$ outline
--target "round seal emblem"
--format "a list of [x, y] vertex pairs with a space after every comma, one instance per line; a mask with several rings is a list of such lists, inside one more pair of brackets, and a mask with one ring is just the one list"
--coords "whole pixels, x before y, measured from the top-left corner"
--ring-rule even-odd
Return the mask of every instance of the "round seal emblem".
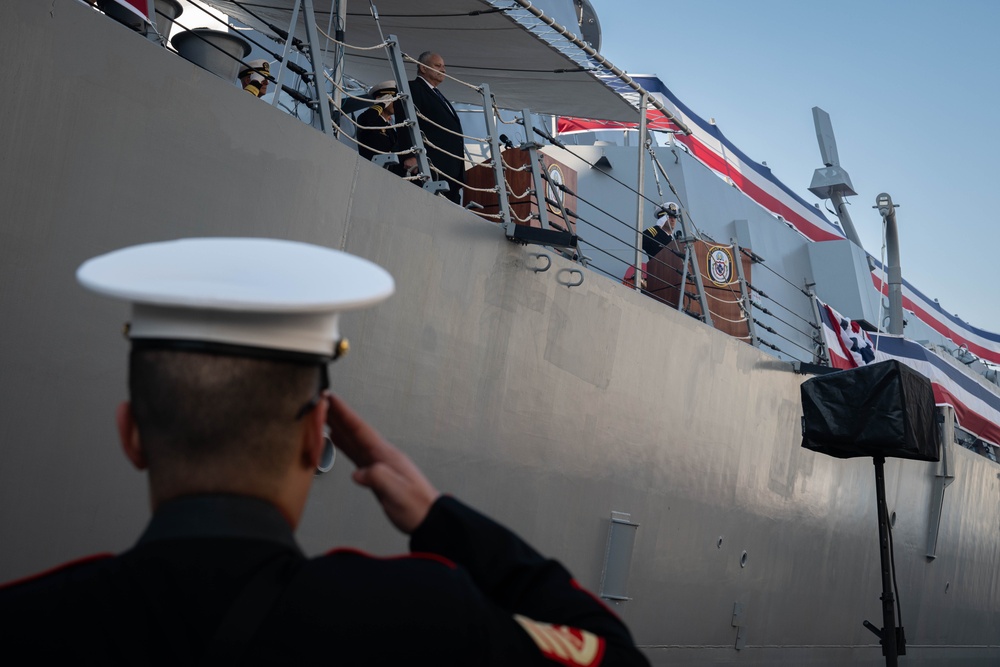
[[[563, 192], [558, 186], [564, 185], [564, 177], [561, 169], [557, 163], [551, 163], [547, 170], [548, 180], [546, 184], [546, 197], [553, 202], [561, 204], [563, 200]], [[560, 206], [549, 203], [548, 206], [549, 211], [557, 215], [561, 215]]]
[[718, 286], [727, 286], [733, 282], [733, 259], [728, 247], [724, 246], [710, 246], [707, 255], [708, 274], [711, 281]]

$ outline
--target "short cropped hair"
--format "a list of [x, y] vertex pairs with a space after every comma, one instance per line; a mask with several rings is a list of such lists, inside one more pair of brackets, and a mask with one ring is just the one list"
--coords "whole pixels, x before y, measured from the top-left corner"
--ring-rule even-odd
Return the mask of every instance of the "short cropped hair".
[[432, 56], [437, 55], [435, 51], [424, 51], [419, 55], [417, 59], [420, 64], [427, 66], [429, 60]]
[[152, 469], [160, 463], [178, 463], [185, 466], [224, 462], [229, 467], [250, 466], [262, 469], [283, 469], [295, 454], [286, 444], [298, 427], [297, 412], [318, 391], [320, 367], [267, 360], [184, 351], [151, 349], [133, 349], [130, 355], [129, 386], [133, 414]]

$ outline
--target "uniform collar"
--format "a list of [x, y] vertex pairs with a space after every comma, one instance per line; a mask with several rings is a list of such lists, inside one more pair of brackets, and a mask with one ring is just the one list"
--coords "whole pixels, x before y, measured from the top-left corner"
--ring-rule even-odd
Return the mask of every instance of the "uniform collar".
[[230, 495], [196, 495], [179, 497], [164, 503], [159, 507], [139, 540], [138, 545], [161, 540], [203, 538], [249, 539], [273, 541], [302, 553], [294, 538], [292, 528], [278, 509], [267, 501], [246, 496]]

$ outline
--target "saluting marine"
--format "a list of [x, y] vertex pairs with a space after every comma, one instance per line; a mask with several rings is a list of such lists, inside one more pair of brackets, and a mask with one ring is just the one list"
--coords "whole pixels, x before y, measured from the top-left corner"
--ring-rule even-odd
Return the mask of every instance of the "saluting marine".
[[[129, 400], [119, 406], [116, 419], [122, 450], [133, 466], [147, 472], [153, 517], [135, 545], [122, 554], [91, 557], [0, 589], [0, 620], [7, 654], [42, 664], [311, 664], [321, 661], [352, 665], [646, 665], [624, 624], [555, 561], [544, 558], [512, 532], [436, 489], [412, 461], [328, 391], [328, 364], [347, 350], [338, 325], [338, 312], [370, 306], [389, 297], [395, 286], [387, 271], [363, 259], [318, 246], [279, 240], [205, 238], [139, 245], [84, 262], [76, 275], [85, 288], [131, 302]], [[410, 536], [410, 556], [390, 559], [373, 558], [355, 550], [336, 550], [317, 558], [306, 557], [293, 536], [329, 439], [354, 463], [353, 481], [372, 490], [392, 525]]]

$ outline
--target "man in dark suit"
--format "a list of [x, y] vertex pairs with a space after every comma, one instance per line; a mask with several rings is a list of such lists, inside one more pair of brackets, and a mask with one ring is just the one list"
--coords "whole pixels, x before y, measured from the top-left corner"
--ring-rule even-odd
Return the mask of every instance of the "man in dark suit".
[[[464, 154], [464, 139], [456, 134], [462, 132], [461, 122], [454, 108], [438, 89], [444, 78], [446, 70], [444, 60], [439, 54], [428, 51], [419, 56], [418, 77], [409, 83], [412, 100], [418, 112], [432, 122], [427, 122], [418, 118], [418, 127], [425, 139], [428, 158], [432, 165], [432, 177], [436, 180], [445, 180], [450, 187], [445, 196], [458, 204], [461, 198], [461, 186], [464, 182], [465, 167]], [[402, 133], [400, 151], [413, 147], [407, 132]], [[404, 161], [404, 167], [409, 169], [417, 165], [416, 158], [410, 157]]]

